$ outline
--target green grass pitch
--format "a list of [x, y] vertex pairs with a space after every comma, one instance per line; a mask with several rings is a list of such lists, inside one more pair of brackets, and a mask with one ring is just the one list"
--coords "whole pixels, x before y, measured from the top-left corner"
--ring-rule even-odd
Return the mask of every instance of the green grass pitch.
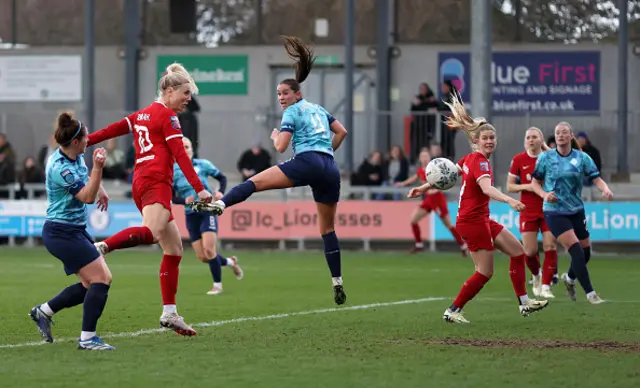
[[[198, 337], [184, 338], [158, 328], [161, 305], [157, 273], [162, 253], [151, 250], [120, 251], [107, 258], [114, 277], [108, 303], [98, 327], [99, 335], [118, 349], [114, 352], [85, 352], [77, 350], [74, 338], [79, 337], [82, 307], [64, 311], [55, 316], [54, 335], [60, 340], [53, 344], [35, 344], [42, 339], [27, 315], [31, 307], [45, 301], [76, 279], [64, 276], [61, 264], [43, 249], [1, 249], [0, 261], [0, 387], [147, 387], [172, 385], [183, 387], [486, 387], [545, 387], [569, 385], [579, 387], [640, 387], [640, 260], [623, 256], [616, 258], [595, 256], [589, 264], [595, 288], [610, 303], [594, 306], [587, 303], [580, 289], [577, 303], [569, 302], [561, 285], [552, 288], [556, 297], [545, 310], [526, 318], [520, 316], [508, 275], [508, 262], [504, 256], [497, 258], [494, 278], [464, 310], [472, 325], [448, 325], [441, 320], [442, 314], [474, 269], [470, 259], [444, 253], [415, 255], [384, 253], [343, 252], [343, 272], [348, 301], [344, 307], [335, 307], [329, 273], [322, 252], [238, 252], [246, 279], [237, 282], [229, 269], [223, 269], [224, 293], [218, 296], [205, 295], [212, 285], [207, 265], [198, 262], [191, 250], [186, 251], [181, 266], [178, 311], [190, 323], [197, 324]], [[560, 271], [566, 271], [568, 257], [561, 257]]]

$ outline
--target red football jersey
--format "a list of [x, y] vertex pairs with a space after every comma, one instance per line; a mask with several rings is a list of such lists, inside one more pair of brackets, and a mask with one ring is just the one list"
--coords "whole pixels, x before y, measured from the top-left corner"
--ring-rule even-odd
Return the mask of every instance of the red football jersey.
[[478, 184], [478, 180], [483, 177], [488, 176], [491, 180], [491, 184], [493, 184], [493, 177], [489, 161], [484, 155], [479, 152], [474, 152], [465, 156], [458, 162], [458, 166], [462, 169], [462, 186], [460, 192], [459, 206], [457, 219], [463, 221], [469, 222], [478, 221], [486, 221], [489, 217], [489, 204], [490, 198], [484, 193]]
[[[532, 180], [532, 175], [536, 165], [537, 157], [532, 157], [526, 152], [521, 152], [513, 157], [509, 171], [509, 174], [520, 179], [520, 184], [530, 184]], [[527, 191], [521, 191], [521, 202], [527, 207], [523, 213], [528, 214], [537, 214], [542, 215], [543, 199], [533, 192]]]
[[170, 109], [160, 102], [155, 102], [145, 108], [126, 117], [118, 122], [114, 123], [103, 129], [89, 135], [89, 146], [131, 132], [134, 138], [135, 155], [133, 180], [148, 178], [173, 185], [173, 179], [174, 163], [177, 162], [189, 182], [198, 193], [205, 189], [193, 167], [192, 162], [186, 154], [182, 141], [183, 136], [178, 118], [174, 111]]
[[146, 177], [172, 184], [175, 159], [167, 142], [174, 138], [182, 138], [182, 133], [179, 121], [175, 112], [159, 102], [155, 102], [145, 108], [126, 117], [130, 123], [134, 139], [135, 157], [134, 180]]

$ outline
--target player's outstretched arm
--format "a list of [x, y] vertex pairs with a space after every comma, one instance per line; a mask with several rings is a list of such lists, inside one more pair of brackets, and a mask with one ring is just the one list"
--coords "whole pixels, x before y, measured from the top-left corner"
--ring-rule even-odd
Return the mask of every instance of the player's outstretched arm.
[[89, 134], [88, 139], [88, 146], [100, 143], [113, 138], [125, 135], [131, 132], [131, 124], [128, 118], [125, 118], [115, 123], [113, 123], [106, 127], [96, 132]]
[[335, 152], [339, 148], [347, 134], [347, 130], [345, 128], [338, 120], [334, 120], [330, 125], [330, 129], [334, 134], [332, 141], [332, 147]]
[[408, 198], [415, 198], [419, 197], [432, 187], [427, 181], [426, 183], [416, 188], [412, 188], [408, 194]]
[[513, 208], [518, 211], [521, 211], [525, 209], [525, 207], [521, 202], [514, 199], [506, 195], [496, 188], [491, 184], [491, 180], [488, 175], [480, 178], [477, 182], [484, 194], [490, 197], [491, 199], [509, 204]]

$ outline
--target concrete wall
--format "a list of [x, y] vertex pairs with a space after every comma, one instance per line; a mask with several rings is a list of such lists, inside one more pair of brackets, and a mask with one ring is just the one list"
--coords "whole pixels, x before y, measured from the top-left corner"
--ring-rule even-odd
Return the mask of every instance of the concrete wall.
[[[156, 59], [157, 55], [184, 54], [249, 54], [248, 94], [243, 96], [201, 96], [199, 100], [202, 110], [200, 117], [200, 156], [212, 159], [223, 171], [234, 171], [238, 155], [256, 139], [261, 139], [267, 148], [269, 131], [276, 124], [278, 111], [274, 106], [276, 81], [292, 73], [290, 63], [281, 46], [257, 46], [253, 47], [224, 47], [212, 49], [193, 47], [146, 47], [146, 57], [140, 63], [140, 106], [143, 107], [154, 100], [156, 88]], [[512, 45], [508, 46], [495, 46], [493, 50], [536, 51], [600, 50], [601, 54], [601, 77], [600, 116], [561, 117], [573, 123], [575, 129], [589, 132], [593, 141], [602, 150], [605, 169], [610, 170], [615, 168], [616, 145], [615, 141], [617, 92], [617, 55], [615, 46], [579, 45]], [[427, 82], [435, 89], [438, 83], [438, 52], [468, 50], [468, 46], [442, 46], [402, 45], [402, 55], [393, 62], [393, 95], [392, 143], [403, 144], [403, 121], [420, 82]], [[21, 157], [35, 153], [46, 141], [58, 109], [74, 109], [81, 114], [83, 104], [39, 103], [0, 103], [0, 131], [7, 133]], [[96, 97], [97, 109], [96, 126], [101, 127], [124, 116], [124, 61], [118, 57], [118, 47], [97, 47], [96, 52]], [[493, 120], [499, 131], [500, 147], [495, 159], [499, 174], [505, 173], [511, 156], [522, 149], [522, 134], [528, 125], [538, 125], [549, 135], [560, 117], [521, 116], [497, 117]], [[377, 147], [375, 132], [375, 89], [368, 82], [356, 91], [360, 100], [355, 126], [351, 130], [356, 143], [355, 164], [370, 150]], [[313, 74], [302, 90], [310, 100], [324, 104], [329, 110], [334, 109], [344, 96], [343, 74], [338, 70], [326, 70], [322, 77]], [[630, 146], [640, 144], [640, 110], [636, 110], [640, 99], [640, 58], [629, 54], [629, 107], [634, 112], [630, 116]], [[82, 47], [48, 47], [16, 51], [1, 51], [0, 55], [83, 53]], [[365, 74], [375, 80], [374, 61], [367, 56], [366, 47], [358, 47], [356, 51], [356, 64], [363, 66], [355, 78]], [[340, 46], [320, 46], [316, 48], [317, 55], [335, 55], [342, 61], [345, 49]], [[462, 135], [457, 137], [457, 154], [462, 155], [469, 149]], [[629, 163], [633, 170], [640, 171], [640, 157], [631, 151]], [[333, 112], [339, 119], [344, 113], [339, 110]]]

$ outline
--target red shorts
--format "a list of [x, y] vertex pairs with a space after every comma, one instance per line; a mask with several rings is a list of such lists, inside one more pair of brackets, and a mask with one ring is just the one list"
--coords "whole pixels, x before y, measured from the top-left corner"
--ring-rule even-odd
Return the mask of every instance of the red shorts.
[[520, 232], [537, 232], [539, 231], [543, 233], [549, 231], [548, 226], [542, 214], [534, 214], [530, 215], [522, 214], [520, 216]]
[[493, 241], [504, 228], [501, 224], [489, 219], [484, 222], [460, 222], [459, 219], [456, 223], [456, 229], [468, 247], [469, 251], [474, 252], [481, 250], [494, 251], [494, 246]]
[[427, 194], [420, 206], [420, 208], [428, 212], [435, 212], [438, 216], [443, 217], [449, 214], [446, 197], [443, 193], [438, 191], [438, 192], [431, 194]]
[[172, 207], [171, 203], [173, 195], [172, 187], [169, 183], [155, 180], [138, 179], [133, 182], [132, 189], [132, 196], [137, 207], [141, 213], [144, 207], [158, 202], [170, 212], [169, 222], [175, 219], [172, 214]]

